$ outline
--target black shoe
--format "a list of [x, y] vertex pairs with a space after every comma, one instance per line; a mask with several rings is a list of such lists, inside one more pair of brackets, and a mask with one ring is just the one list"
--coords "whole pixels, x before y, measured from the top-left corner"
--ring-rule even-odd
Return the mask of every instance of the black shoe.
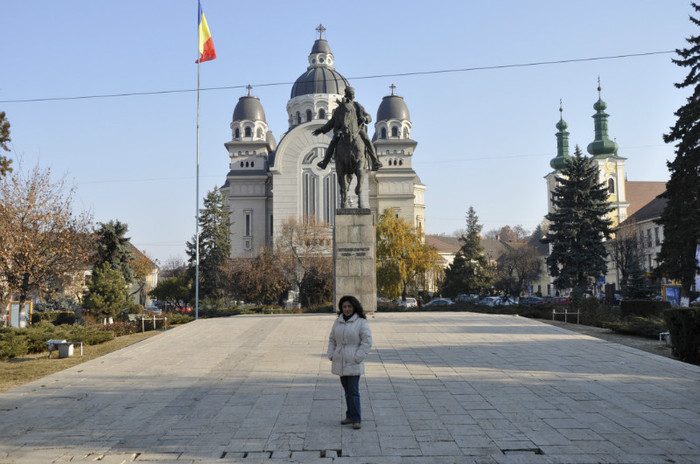
[[317, 163], [317, 166], [321, 169], [326, 169], [328, 163], [324, 161], [320, 161], [322, 162]]

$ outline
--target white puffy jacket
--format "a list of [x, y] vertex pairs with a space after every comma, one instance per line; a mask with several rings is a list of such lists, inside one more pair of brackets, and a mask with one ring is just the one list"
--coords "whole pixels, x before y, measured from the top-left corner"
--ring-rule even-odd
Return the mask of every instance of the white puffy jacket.
[[349, 319], [345, 322], [342, 312], [335, 321], [330, 334], [327, 356], [332, 362], [332, 373], [341, 376], [351, 376], [364, 374], [364, 360], [368, 355], [372, 345], [372, 336], [367, 319], [358, 317], [356, 313]]

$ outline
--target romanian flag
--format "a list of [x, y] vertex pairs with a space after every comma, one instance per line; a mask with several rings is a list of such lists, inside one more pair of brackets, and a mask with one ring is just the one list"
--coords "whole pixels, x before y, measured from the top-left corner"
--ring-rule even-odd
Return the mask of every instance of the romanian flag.
[[199, 63], [215, 59], [216, 58], [216, 54], [211, 36], [206, 19], [202, 11], [201, 2], [198, 2], [198, 25], [199, 47], [199, 58], [195, 63]]

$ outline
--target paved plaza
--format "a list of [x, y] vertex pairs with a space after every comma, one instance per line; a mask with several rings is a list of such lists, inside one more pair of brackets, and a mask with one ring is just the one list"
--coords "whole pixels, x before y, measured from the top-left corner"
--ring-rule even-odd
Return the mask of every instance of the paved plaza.
[[700, 463], [700, 368], [521, 317], [483, 314], [437, 312], [433, 313], [381, 314], [369, 319], [375, 341], [361, 383], [363, 423], [360, 431], [339, 424], [345, 413], [341, 386], [324, 354], [334, 315], [250, 316], [200, 320], [162, 333], [132, 346], [0, 394], [0, 463], [230, 463], [282, 463], [286, 462], [342, 464], [379, 463], [395, 464], [430, 463]]

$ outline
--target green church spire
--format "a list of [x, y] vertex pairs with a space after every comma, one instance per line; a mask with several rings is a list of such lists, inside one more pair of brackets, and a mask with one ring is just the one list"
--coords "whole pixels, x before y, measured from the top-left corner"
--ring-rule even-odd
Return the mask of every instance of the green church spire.
[[571, 159], [569, 152], [568, 140], [569, 132], [565, 130], [568, 126], [567, 124], [563, 119], [563, 107], [560, 99], [560, 119], [556, 126], [559, 131], [555, 134], [557, 138], [557, 156], [550, 161], [550, 165], [553, 169], [558, 171], [564, 168]]
[[608, 119], [609, 115], [603, 111], [607, 108], [607, 104], [601, 99], [601, 93], [600, 78], [598, 78], [598, 92], [599, 96], [598, 101], [592, 106], [596, 110], [596, 114], [592, 116], [594, 120], [595, 134], [595, 140], [588, 145], [587, 150], [592, 156], [605, 158], [612, 156], [617, 156], [618, 144], [608, 138]]

